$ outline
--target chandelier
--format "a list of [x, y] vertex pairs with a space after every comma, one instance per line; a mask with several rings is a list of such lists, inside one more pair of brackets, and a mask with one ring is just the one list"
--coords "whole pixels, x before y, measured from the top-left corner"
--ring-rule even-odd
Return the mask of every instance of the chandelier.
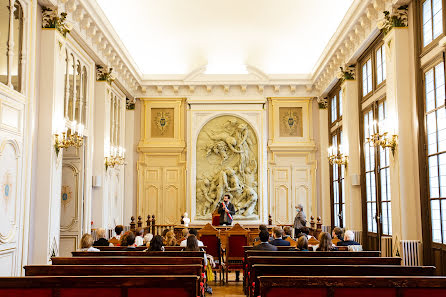
[[78, 148], [82, 146], [84, 142], [83, 138], [84, 136], [84, 125], [80, 123], [78, 124], [75, 120], [69, 124], [70, 128], [68, 130], [65, 124], [60, 136], [57, 132], [54, 136], [55, 140], [54, 146], [57, 155], [59, 154], [60, 149], [65, 148], [74, 147]]
[[125, 152], [125, 148], [121, 147], [112, 146], [110, 149], [110, 156], [106, 156], [105, 159], [105, 163], [106, 171], [109, 167], [113, 168], [116, 166], [122, 165], [124, 164], [125, 156], [124, 158]]

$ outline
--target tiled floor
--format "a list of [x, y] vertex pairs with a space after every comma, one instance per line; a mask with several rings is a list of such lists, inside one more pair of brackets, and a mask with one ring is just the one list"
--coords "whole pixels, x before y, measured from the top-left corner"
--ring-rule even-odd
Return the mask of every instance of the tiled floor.
[[[213, 291], [213, 295], [207, 294], [205, 295], [207, 296], [218, 297], [246, 297], [243, 293], [243, 281], [235, 282], [235, 274], [230, 272], [229, 276], [229, 280], [228, 284], [222, 284], [221, 286], [219, 281], [216, 282], [218, 283], [212, 282], [209, 284], [211, 287]], [[242, 278], [242, 275], [239, 277]]]

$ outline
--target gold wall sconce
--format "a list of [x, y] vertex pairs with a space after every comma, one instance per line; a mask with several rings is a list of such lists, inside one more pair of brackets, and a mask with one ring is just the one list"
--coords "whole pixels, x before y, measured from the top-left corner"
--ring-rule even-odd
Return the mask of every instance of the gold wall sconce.
[[340, 144], [339, 149], [335, 146], [332, 146], [328, 148], [328, 157], [330, 165], [334, 165], [334, 164], [338, 165], [342, 165], [347, 166], [348, 162], [348, 156], [344, 154], [342, 144], [341, 146]]
[[125, 149], [122, 147], [112, 147], [110, 150], [110, 156], [106, 156], [105, 159], [105, 165], [107, 171], [109, 167], [113, 168], [116, 166], [123, 165], [125, 160]]
[[394, 155], [397, 144], [398, 136], [394, 134], [390, 136], [389, 132], [386, 132], [380, 133], [380, 131], [387, 131], [387, 129], [389, 129], [388, 123], [386, 121], [382, 121], [377, 125], [376, 121], [374, 121], [373, 126], [373, 133], [371, 133], [370, 137], [366, 138], [366, 142], [372, 147], [379, 147], [379, 146], [383, 149], [390, 148], [392, 153], [392, 155]]
[[58, 133], [54, 134], [55, 141], [54, 146], [57, 157], [61, 149], [65, 148], [74, 147], [78, 148], [82, 146], [84, 142], [83, 138], [84, 126], [83, 124], [78, 124], [75, 120], [71, 125], [71, 129], [67, 129], [64, 124], [63, 133], [62, 131], [60, 136]]

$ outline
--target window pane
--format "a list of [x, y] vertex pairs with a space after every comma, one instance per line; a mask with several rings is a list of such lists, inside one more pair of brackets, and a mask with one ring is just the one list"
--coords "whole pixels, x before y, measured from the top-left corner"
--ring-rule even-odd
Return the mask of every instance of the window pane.
[[446, 242], [446, 207], [446, 200], [444, 199], [442, 199], [441, 202], [441, 208], [442, 226], [442, 230], [443, 244], [445, 244]]
[[435, 85], [436, 91], [435, 89], [436, 103], [436, 107], [444, 106], [445, 102], [445, 89], [444, 82], [445, 84], [444, 71], [444, 65], [445, 64], [441, 63], [435, 67]]
[[13, 55], [11, 71], [11, 78], [13, 86], [15, 90], [20, 91], [21, 89], [21, 71], [20, 67], [21, 51], [22, 43], [21, 45], [22, 37], [23, 25], [23, 21], [21, 5], [17, 1], [14, 5], [15, 10], [13, 16], [13, 41], [14, 39]]
[[372, 70], [371, 72], [372, 67], [371, 63], [371, 59], [369, 59], [367, 63], [367, 76], [368, 74], [367, 83], [367, 93], [371, 92], [372, 90]]
[[425, 86], [426, 106], [426, 110], [427, 112], [433, 110], [435, 107], [435, 103], [434, 84], [434, 74], [433, 69], [425, 73]]
[[425, 46], [432, 42], [432, 13], [431, 0], [428, 0], [423, 3], [423, 45]]
[[338, 103], [339, 109], [339, 116], [341, 117], [343, 112], [342, 109], [342, 88], [339, 92], [338, 100], [339, 104]]
[[441, 35], [443, 31], [442, 9], [442, 0], [434, 0], [433, 3], [433, 39], [434, 39]]
[[0, 82], [7, 85], [7, 45], [8, 41], [9, 23], [9, 0], [0, 0]]
[[431, 200], [431, 207], [432, 227], [432, 238], [434, 242], [438, 242], [440, 243], [442, 242], [441, 233], [441, 224], [440, 205], [440, 201], [438, 200]]
[[446, 112], [444, 108], [441, 108], [436, 111], [437, 119], [438, 139], [438, 150], [439, 152], [446, 151]]
[[337, 120], [337, 99], [335, 95], [331, 100], [331, 122], [333, 122]]
[[440, 174], [439, 178], [440, 182], [440, 197], [446, 197], [446, 153], [444, 153], [439, 155], [439, 174]]
[[428, 114], [426, 119], [427, 123], [427, 135], [428, 155], [433, 154], [437, 152], [437, 135], [436, 118], [436, 114], [437, 113], [433, 112]]
[[438, 162], [436, 154], [435, 156], [429, 157], [428, 161], [429, 165], [429, 178], [430, 198], [439, 198], [439, 192], [438, 171]]

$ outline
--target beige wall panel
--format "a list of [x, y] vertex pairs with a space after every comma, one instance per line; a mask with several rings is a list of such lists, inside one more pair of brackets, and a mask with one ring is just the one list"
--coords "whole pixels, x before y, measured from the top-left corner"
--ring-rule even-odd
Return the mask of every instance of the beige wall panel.
[[274, 198], [274, 203], [273, 207], [276, 220], [277, 224], [285, 224], [289, 221], [288, 215], [288, 211], [287, 207], [290, 203], [290, 196], [289, 187], [286, 185], [277, 185], [276, 187], [275, 185]]
[[61, 235], [60, 241], [60, 245], [59, 256], [62, 257], [71, 257], [71, 252], [76, 250], [77, 248], [77, 243], [78, 237], [76, 236], [63, 236]]
[[0, 277], [9, 276], [13, 275], [14, 273], [14, 250], [9, 250], [4, 252], [0, 252], [0, 268], [1, 266], [0, 273]]

